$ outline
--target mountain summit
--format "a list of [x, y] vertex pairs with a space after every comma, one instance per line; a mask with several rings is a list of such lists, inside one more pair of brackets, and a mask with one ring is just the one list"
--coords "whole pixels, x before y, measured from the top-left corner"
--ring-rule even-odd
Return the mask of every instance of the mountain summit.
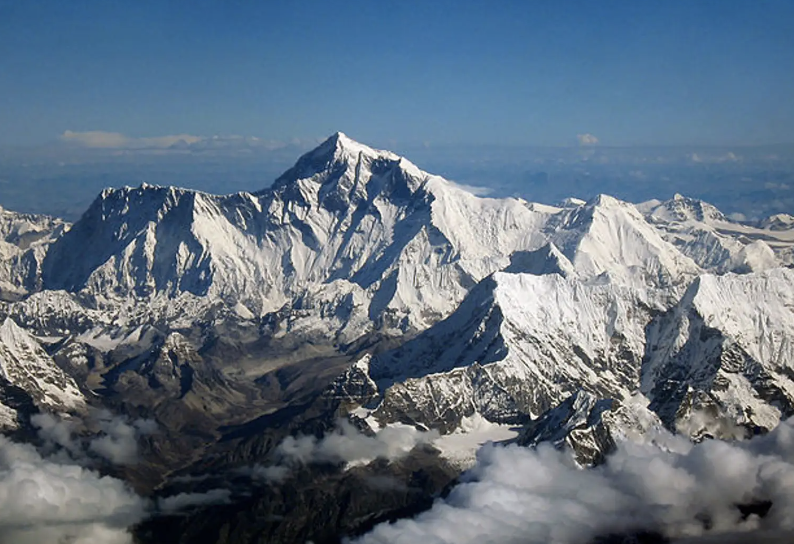
[[607, 275], [617, 281], [663, 286], [685, 283], [700, 273], [701, 267], [678, 249], [635, 206], [604, 195], [587, 203], [561, 208], [531, 204], [519, 199], [478, 198], [439, 176], [431, 175], [394, 153], [372, 149], [338, 132], [304, 155], [269, 188], [255, 194], [244, 193], [216, 196], [189, 190], [145, 185], [103, 191], [79, 221], [49, 247], [41, 267], [41, 283], [45, 289], [78, 292], [109, 305], [146, 298], [154, 308], [170, 309], [175, 299], [200, 307], [219, 301], [242, 316], [263, 316], [300, 307], [304, 313], [312, 307], [326, 317], [307, 326], [327, 334], [343, 333], [349, 339], [374, 329], [420, 330], [451, 313], [473, 285], [492, 273], [516, 263], [517, 252], [533, 252], [552, 242], [583, 280]]
[[248, 315], [263, 315], [293, 303], [296, 298], [345, 305], [366, 305], [365, 317], [376, 324], [401, 328], [421, 327], [450, 312], [470, 287], [485, 276], [507, 265], [512, 251], [534, 247], [541, 240], [534, 235], [549, 213], [534, 211], [521, 200], [480, 199], [392, 153], [373, 150], [338, 133], [301, 158], [266, 191], [216, 196], [189, 190], [148, 186], [104, 191], [75, 225], [51, 246], [41, 270], [44, 288], [83, 292], [106, 301], [145, 297], [163, 300], [189, 295], [221, 300]]

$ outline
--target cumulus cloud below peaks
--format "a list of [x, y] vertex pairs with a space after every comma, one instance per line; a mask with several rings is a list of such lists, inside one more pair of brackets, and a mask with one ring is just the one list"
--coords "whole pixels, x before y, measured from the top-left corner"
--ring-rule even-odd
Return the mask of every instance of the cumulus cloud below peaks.
[[266, 466], [258, 465], [248, 471], [253, 477], [275, 483], [281, 483], [289, 477], [292, 469], [297, 466], [328, 463], [342, 463], [349, 467], [368, 464], [376, 459], [396, 460], [410, 452], [415, 447], [421, 444], [430, 443], [440, 435], [434, 431], [419, 431], [413, 426], [398, 424], [388, 426], [371, 435], [363, 434], [346, 420], [340, 420], [333, 431], [320, 438], [311, 435], [287, 436], [275, 449], [276, 464]]
[[131, 491], [123, 481], [99, 474], [76, 464], [43, 458], [33, 447], [14, 443], [0, 435], [0, 542], [19, 544], [120, 544], [131, 542], [131, 537], [126, 528], [144, 519], [148, 506], [147, 502]]
[[[46, 413], [34, 415], [31, 420], [49, 453], [61, 448], [72, 458], [86, 463], [92, 455], [103, 459], [117, 465], [130, 465], [138, 462], [139, 442], [142, 437], [155, 433], [158, 428], [153, 420], [145, 419], [131, 420], [127, 417], [114, 415], [104, 409], [93, 412], [85, 421], [74, 419], [62, 419]], [[89, 430], [78, 438], [78, 429]]]
[[[438, 499], [432, 509], [412, 519], [380, 525], [356, 542], [367, 544], [404, 543], [447, 544], [486, 543], [495, 544], [589, 544], [600, 536], [655, 531], [671, 538], [732, 533], [762, 529], [790, 535], [794, 533], [794, 422], [785, 422], [769, 435], [746, 442], [707, 441], [694, 446], [671, 437], [678, 446], [673, 451], [652, 445], [624, 444], [602, 465], [593, 469], [581, 469], [574, 464], [569, 455], [544, 445], [534, 450], [513, 446], [504, 447], [486, 446], [480, 452], [477, 464], [445, 499]], [[772, 505], [766, 518], [742, 514], [737, 505], [757, 504], [768, 500]]]
[[138, 459], [138, 444], [142, 436], [153, 434], [157, 429], [156, 423], [152, 420], [146, 419], [138, 419], [131, 421], [124, 417], [114, 416], [108, 412], [102, 412], [96, 417], [100, 432], [99, 436], [91, 440], [89, 446], [90, 450], [114, 464], [127, 465], [136, 463]]
[[378, 458], [393, 460], [406, 454], [419, 444], [429, 442], [438, 437], [436, 432], [422, 432], [411, 426], [398, 424], [385, 427], [372, 436], [368, 436], [360, 432], [347, 421], [342, 420], [335, 431], [319, 439], [313, 436], [288, 437], [277, 447], [277, 452], [286, 462], [305, 464], [331, 462], [343, 462], [349, 465], [366, 464]]

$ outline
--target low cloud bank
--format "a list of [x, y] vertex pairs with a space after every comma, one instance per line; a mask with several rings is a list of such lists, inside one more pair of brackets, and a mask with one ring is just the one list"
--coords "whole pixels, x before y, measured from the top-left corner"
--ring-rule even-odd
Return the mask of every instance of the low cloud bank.
[[126, 528], [144, 518], [147, 511], [147, 502], [135, 494], [123, 481], [98, 474], [75, 463], [56, 461], [43, 458], [32, 446], [14, 443], [0, 435], [0, 542], [19, 544], [119, 544], [133, 542]]
[[[146, 419], [133, 419], [97, 409], [83, 420], [76, 418], [63, 418], [47, 413], [35, 414], [31, 419], [41, 444], [40, 451], [28, 444], [17, 444], [0, 434], [0, 544], [129, 544], [133, 540], [127, 528], [141, 521], [153, 511], [150, 502], [139, 496], [122, 480], [102, 475], [90, 467], [99, 459], [118, 465], [134, 464], [139, 458], [138, 441], [144, 436], [156, 432], [156, 422]], [[171, 512], [186, 503], [200, 501], [199, 497], [170, 498], [165, 504]]]
[[385, 427], [371, 436], [362, 433], [346, 420], [339, 420], [336, 430], [320, 438], [309, 436], [287, 437], [277, 446], [275, 453], [278, 463], [270, 466], [257, 466], [252, 469], [252, 475], [268, 481], [279, 482], [287, 478], [293, 466], [323, 463], [344, 463], [350, 466], [363, 465], [380, 458], [395, 460], [405, 455], [418, 445], [431, 442], [438, 437], [437, 431], [423, 432], [412, 426], [398, 424]]
[[[47, 413], [36, 414], [31, 419], [32, 424], [37, 428], [39, 436], [49, 451], [54, 452], [61, 448], [67, 452], [70, 457], [85, 462], [89, 456], [97, 456], [117, 465], [130, 465], [138, 462], [139, 450], [139, 441], [142, 437], [155, 433], [157, 429], [156, 423], [149, 419], [130, 419], [125, 416], [114, 415], [104, 409], [93, 412], [85, 421], [74, 419], [63, 419]], [[78, 429], [83, 427], [92, 428], [95, 433], [82, 438], [77, 437]]]
[[[794, 421], [787, 421], [767, 435], [747, 442], [707, 441], [694, 446], [680, 438], [666, 437], [664, 450], [656, 445], [625, 443], [604, 465], [588, 470], [577, 468], [568, 454], [543, 445], [535, 450], [518, 447], [485, 446], [480, 451], [477, 464], [447, 498], [436, 502], [432, 509], [413, 519], [379, 525], [370, 533], [355, 541], [360, 544], [393, 544], [421, 542], [425, 544], [505, 543], [584, 544], [598, 536], [647, 530], [658, 531], [671, 538], [755, 530], [794, 531]], [[771, 500], [772, 506], [764, 520], [752, 515], [743, 517], [736, 505]]]
[[584, 133], [580, 134], [577, 134], [577, 140], [580, 146], [593, 146], [599, 144], [599, 139], [592, 134], [588, 133]]
[[160, 512], [169, 514], [194, 507], [218, 504], [229, 504], [231, 501], [231, 491], [227, 489], [215, 489], [201, 493], [182, 493], [168, 497], [158, 499], [157, 504]]
[[138, 457], [139, 440], [144, 436], [154, 434], [157, 430], [157, 424], [151, 419], [138, 419], [132, 420], [122, 417], [114, 416], [108, 412], [103, 412], [97, 419], [101, 435], [90, 442], [90, 450], [114, 464], [125, 465], [137, 463]]

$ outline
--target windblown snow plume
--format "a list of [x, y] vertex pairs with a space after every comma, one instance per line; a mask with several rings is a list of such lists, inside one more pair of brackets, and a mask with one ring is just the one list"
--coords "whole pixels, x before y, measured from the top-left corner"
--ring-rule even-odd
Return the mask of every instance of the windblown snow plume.
[[104, 476], [75, 464], [55, 462], [44, 458], [31, 446], [14, 443], [0, 435], [0, 543], [27, 544], [121, 544], [133, 541], [125, 528], [142, 520], [146, 514], [147, 503], [129, 489], [123, 481]]
[[[672, 538], [761, 529], [794, 532], [794, 420], [783, 423], [768, 435], [745, 442], [708, 441], [694, 445], [670, 436], [665, 450], [655, 445], [624, 443], [604, 465], [591, 469], [578, 469], [567, 454], [543, 445], [534, 450], [513, 446], [504, 447], [488, 446], [481, 449], [477, 464], [447, 498], [436, 502], [432, 509], [413, 519], [380, 525], [356, 542], [362, 544], [423, 542], [427, 544], [504, 543], [585, 544], [600, 536], [654, 530]], [[737, 506], [757, 503], [770, 500], [772, 506], [765, 518], [743, 515]]]

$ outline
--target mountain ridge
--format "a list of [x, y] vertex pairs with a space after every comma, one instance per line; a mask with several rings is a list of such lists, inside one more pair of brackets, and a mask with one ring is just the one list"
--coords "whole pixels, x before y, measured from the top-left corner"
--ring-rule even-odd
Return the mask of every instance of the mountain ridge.
[[[375, 150], [337, 133], [303, 156], [267, 190], [220, 195], [149, 184], [103, 191], [74, 225], [0, 211], [7, 254], [26, 257], [30, 266], [0, 269], [10, 294], [0, 307], [0, 425], [35, 434], [28, 412], [55, 412], [79, 419], [84, 410], [109, 409], [127, 418], [152, 418], [161, 431], [145, 438], [142, 468], [126, 468], [125, 475], [143, 489], [200, 489], [215, 476], [284, 472], [275, 462], [286, 439], [305, 443], [358, 433], [374, 441], [381, 433], [434, 431], [442, 436], [413, 453], [426, 466], [475, 461], [474, 450], [490, 436], [533, 447], [543, 443], [571, 450], [581, 466], [602, 462], [621, 440], [643, 440], [665, 428], [693, 441], [768, 432], [794, 411], [794, 374], [790, 338], [794, 336], [794, 231], [782, 217], [765, 227], [732, 221], [709, 204], [677, 195], [672, 200], [631, 204], [603, 194], [587, 201], [569, 199], [558, 207], [515, 199], [478, 197], [388, 151]], [[340, 418], [356, 430], [337, 433]], [[40, 386], [60, 382], [58, 392]]]

